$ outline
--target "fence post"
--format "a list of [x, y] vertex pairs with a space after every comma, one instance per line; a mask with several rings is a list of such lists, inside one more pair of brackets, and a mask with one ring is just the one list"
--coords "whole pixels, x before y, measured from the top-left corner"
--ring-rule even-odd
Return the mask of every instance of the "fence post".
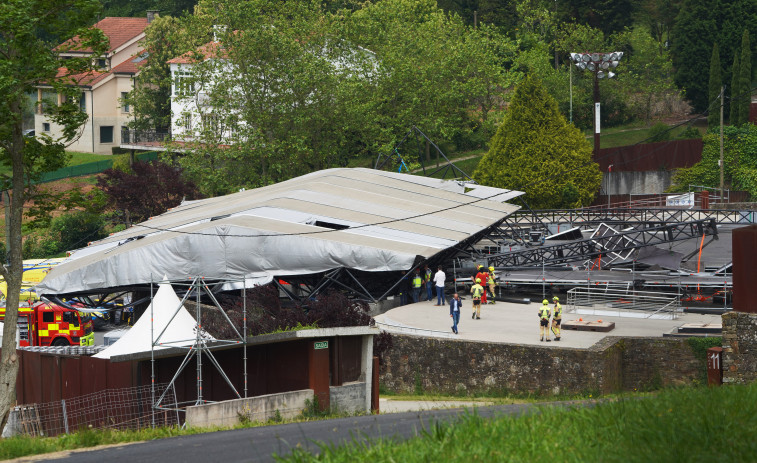
[[65, 433], [68, 434], [69, 432], [68, 421], [67, 416], [67, 412], [66, 408], [65, 399], [61, 400], [62, 411], [64, 426]]

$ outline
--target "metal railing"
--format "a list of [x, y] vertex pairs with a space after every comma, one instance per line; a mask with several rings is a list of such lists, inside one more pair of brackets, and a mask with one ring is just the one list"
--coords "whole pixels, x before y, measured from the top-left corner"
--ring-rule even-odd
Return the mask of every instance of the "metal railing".
[[675, 294], [660, 292], [639, 291], [631, 288], [624, 290], [595, 287], [577, 287], [568, 291], [566, 310], [571, 313], [625, 317], [675, 319], [681, 310], [680, 298]]
[[151, 130], [136, 130], [123, 128], [121, 131], [121, 145], [131, 145], [141, 143], [160, 143], [171, 140], [171, 131]]

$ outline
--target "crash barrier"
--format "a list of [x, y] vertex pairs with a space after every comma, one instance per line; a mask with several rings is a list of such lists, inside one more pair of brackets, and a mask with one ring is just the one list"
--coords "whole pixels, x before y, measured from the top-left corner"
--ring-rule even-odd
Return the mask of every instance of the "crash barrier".
[[166, 393], [167, 383], [155, 384], [154, 389], [149, 385], [117, 389], [107, 389], [99, 392], [72, 398], [37, 404], [20, 405], [13, 408], [3, 436], [21, 435], [50, 437], [65, 433], [75, 432], [81, 429], [100, 429], [133, 430], [158, 426], [171, 426], [180, 424], [177, 411], [159, 410], [153, 408], [153, 396], [159, 396], [166, 392], [164, 403], [176, 404], [175, 388], [169, 388]]
[[566, 310], [571, 313], [597, 315], [625, 317], [675, 319], [681, 310], [680, 298], [676, 294], [660, 292], [640, 291], [632, 288], [622, 289], [612, 289], [601, 287], [577, 287], [568, 291]]
[[[102, 172], [112, 167], [113, 163], [112, 159], [88, 163], [67, 167], [43, 174], [37, 183], [45, 183], [72, 177], [84, 176]], [[136, 155], [136, 158], [141, 161], [152, 161], [158, 158], [158, 152], [148, 152]]]

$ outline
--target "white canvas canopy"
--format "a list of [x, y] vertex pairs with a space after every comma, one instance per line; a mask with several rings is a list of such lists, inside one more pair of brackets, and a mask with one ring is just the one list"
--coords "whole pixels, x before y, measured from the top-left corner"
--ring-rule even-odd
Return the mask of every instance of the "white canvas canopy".
[[419, 256], [426, 259], [501, 221], [519, 207], [501, 202], [520, 196], [521, 192], [481, 186], [474, 184], [359, 168], [340, 168], [315, 172], [274, 185], [203, 200], [186, 202], [169, 211], [75, 252], [68, 260], [56, 266], [37, 287], [37, 293], [51, 295], [148, 284], [164, 275], [171, 281], [199, 276], [217, 280], [246, 279], [248, 286], [267, 283], [275, 276], [304, 275], [344, 268], [373, 272], [409, 270]]
[[[154, 346], [155, 350], [165, 349], [169, 347], [186, 346], [192, 345], [196, 337], [195, 332], [196, 322], [180, 301], [170, 284], [161, 284], [145, 314], [117, 341], [102, 351], [94, 355], [94, 357], [108, 359], [114, 356], [126, 355], [143, 352], [148, 352], [153, 348], [153, 339], [158, 339], [159, 345]], [[209, 335], [205, 335], [207, 339], [213, 339]], [[175, 312], [176, 316], [171, 320]], [[164, 329], [164, 334], [160, 336]]]

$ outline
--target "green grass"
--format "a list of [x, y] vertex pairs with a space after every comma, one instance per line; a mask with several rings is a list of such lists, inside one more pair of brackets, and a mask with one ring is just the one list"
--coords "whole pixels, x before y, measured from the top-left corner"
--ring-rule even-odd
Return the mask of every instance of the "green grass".
[[[86, 448], [104, 445], [121, 444], [146, 441], [177, 436], [189, 435], [230, 429], [225, 427], [198, 428], [160, 427], [131, 431], [106, 430], [94, 429], [83, 429], [79, 431], [54, 437], [34, 437], [22, 436], [0, 439], [0, 460], [3, 460], [47, 453]], [[301, 416], [294, 419], [282, 420], [280, 414], [267, 422], [252, 421], [245, 419], [233, 429], [250, 428], [276, 424], [302, 422], [333, 418], [340, 418], [356, 415], [352, 414], [323, 412], [318, 410], [318, 401], [306, 401], [306, 407]]]
[[550, 406], [539, 406], [538, 412], [519, 417], [506, 416], [484, 420], [473, 411], [455, 422], [432, 425], [418, 437], [399, 443], [390, 439], [374, 441], [371, 445], [356, 441], [340, 447], [322, 445], [318, 457], [299, 449], [279, 460], [289, 462], [345, 462], [360, 461], [383, 462], [425, 462], [438, 461], [453, 462], [488, 461], [630, 462], [753, 461], [757, 452], [757, 442], [753, 437], [757, 429], [757, 383], [746, 386], [732, 386], [716, 388], [691, 388], [668, 390], [647, 398], [632, 396], [599, 403], [592, 407], [577, 406], [573, 408]]
[[[644, 142], [650, 137], [650, 127], [633, 125], [629, 125], [611, 128], [602, 129], [600, 143], [601, 148], [608, 148], [631, 145]], [[686, 125], [682, 125], [671, 130], [670, 135], [670, 139], [675, 139], [679, 134], [685, 130]], [[593, 146], [593, 130], [583, 131]], [[701, 127], [700, 132], [704, 129]]]

